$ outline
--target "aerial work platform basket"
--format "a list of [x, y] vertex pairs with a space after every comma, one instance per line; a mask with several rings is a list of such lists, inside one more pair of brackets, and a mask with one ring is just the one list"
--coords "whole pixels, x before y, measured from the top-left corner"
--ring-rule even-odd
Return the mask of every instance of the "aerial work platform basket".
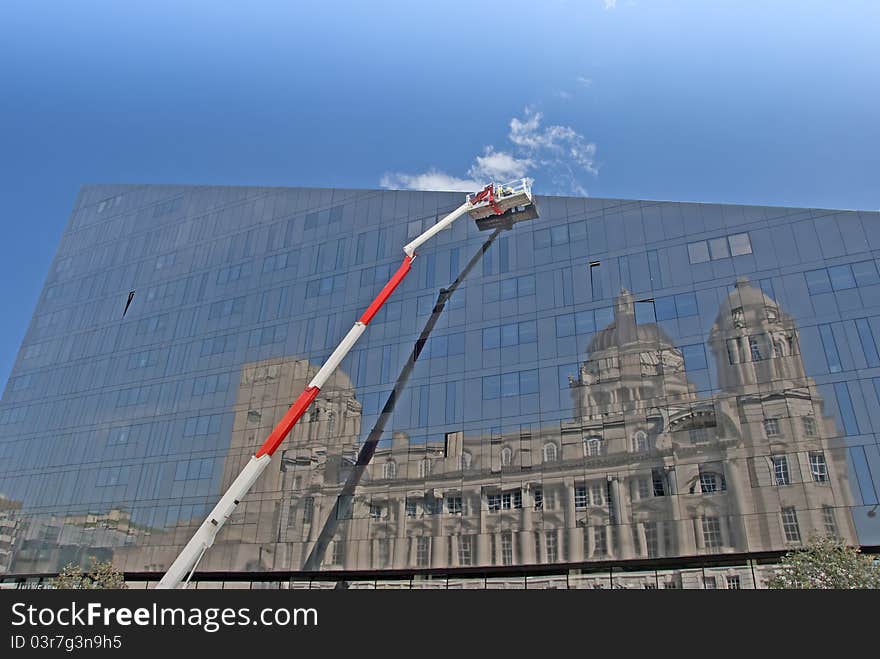
[[468, 212], [471, 218], [478, 220], [494, 215], [500, 215], [511, 209], [530, 205], [533, 201], [529, 179], [524, 178], [503, 184], [492, 184], [482, 191], [468, 196], [468, 201], [474, 205]]

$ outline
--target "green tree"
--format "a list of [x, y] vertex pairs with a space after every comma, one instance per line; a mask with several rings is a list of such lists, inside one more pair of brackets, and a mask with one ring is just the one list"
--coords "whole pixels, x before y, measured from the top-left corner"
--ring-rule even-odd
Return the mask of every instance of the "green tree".
[[875, 589], [880, 588], [880, 565], [873, 559], [860, 553], [859, 549], [846, 546], [841, 540], [831, 537], [813, 539], [805, 548], [790, 552], [784, 556], [776, 573], [766, 584], [770, 589]]
[[92, 564], [89, 573], [83, 573], [82, 568], [74, 563], [68, 563], [57, 577], [51, 581], [51, 587], [58, 589], [127, 589], [123, 574], [114, 568], [111, 561], [97, 561], [95, 557], [91, 557]]

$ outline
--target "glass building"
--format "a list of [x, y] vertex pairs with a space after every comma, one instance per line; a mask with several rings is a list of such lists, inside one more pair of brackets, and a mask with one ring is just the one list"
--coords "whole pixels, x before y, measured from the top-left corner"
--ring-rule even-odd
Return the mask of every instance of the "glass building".
[[[196, 587], [502, 588], [543, 587], [761, 588], [775, 558], [817, 536], [833, 535], [869, 549], [880, 545], [880, 351], [880, 213], [868, 212], [538, 196], [539, 218], [484, 232], [466, 217], [423, 247], [410, 273], [291, 435], [198, 566]], [[283, 188], [93, 185], [79, 194], [0, 405], [0, 578], [8, 585], [35, 583], [71, 562], [108, 559], [141, 586], [158, 579], [282, 414], [399, 264], [404, 243], [464, 201], [458, 193]]]

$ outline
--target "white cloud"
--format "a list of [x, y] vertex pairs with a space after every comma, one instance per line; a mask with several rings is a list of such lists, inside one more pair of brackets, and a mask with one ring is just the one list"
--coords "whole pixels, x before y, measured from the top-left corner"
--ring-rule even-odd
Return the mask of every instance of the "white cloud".
[[574, 164], [593, 174], [598, 174], [598, 169], [595, 162], [596, 144], [588, 141], [571, 127], [556, 125], [541, 127], [543, 114], [526, 107], [524, 119], [513, 118], [510, 122], [509, 140], [523, 150], [529, 156], [537, 159], [540, 164], [546, 166], [559, 166], [569, 164]]
[[615, 9], [616, 8], [617, 0], [604, 0], [604, 9], [607, 10]]
[[455, 177], [431, 167], [426, 173], [416, 174], [394, 173], [386, 173], [380, 180], [381, 187], [391, 189], [403, 189], [429, 191], [449, 191], [472, 192], [484, 186], [476, 180]]
[[592, 79], [588, 78], [584, 76], [580, 76], [576, 79], [578, 83], [578, 84], [584, 87], [588, 87], [592, 85]]
[[468, 171], [470, 176], [478, 180], [485, 180], [506, 181], [525, 177], [528, 171], [534, 166], [534, 162], [528, 158], [518, 158], [507, 152], [496, 152], [492, 146], [486, 147], [485, 155], [476, 157], [474, 163]]
[[398, 189], [448, 191], [476, 191], [490, 181], [503, 182], [526, 177], [539, 177], [543, 191], [586, 195], [587, 191], [579, 179], [583, 173], [598, 175], [596, 159], [597, 147], [570, 126], [556, 125], [543, 125], [543, 114], [527, 106], [522, 117], [514, 117], [509, 121], [508, 144], [502, 150], [490, 145], [485, 148], [483, 154], [476, 156], [467, 171], [468, 178], [456, 177], [432, 167], [425, 173], [387, 173], [381, 178], [380, 185], [385, 188]]

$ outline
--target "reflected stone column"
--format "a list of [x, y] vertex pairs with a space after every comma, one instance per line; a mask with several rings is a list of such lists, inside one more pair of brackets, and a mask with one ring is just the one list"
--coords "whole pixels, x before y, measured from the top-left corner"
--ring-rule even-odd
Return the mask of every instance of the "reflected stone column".
[[575, 528], [564, 529], [564, 532], [567, 533], [569, 554], [565, 559], [572, 562], [579, 562], [584, 560], [584, 544], [583, 540], [584, 536], [582, 527], [575, 526]]
[[490, 539], [488, 534], [482, 531], [477, 537], [477, 551], [476, 564], [481, 565], [488, 565], [490, 561], [489, 554], [489, 549]]
[[447, 538], [437, 534], [432, 539], [431, 547], [432, 546], [430, 561], [431, 567], [436, 568], [446, 567], [449, 559], [448, 555], [448, 542]]
[[625, 508], [626, 502], [623, 494], [624, 488], [622, 488], [618, 477], [615, 476], [610, 479], [611, 484], [612, 516], [612, 521], [616, 524], [615, 535], [619, 544], [620, 557], [625, 559], [634, 557], [632, 531], [628, 524], [628, 514]]
[[746, 490], [751, 488], [751, 484], [747, 479], [744, 483], [743, 473], [738, 460], [724, 460], [723, 465], [727, 489], [732, 492], [734, 501], [734, 512], [737, 521], [730, 523], [735, 525], [733, 542], [740, 550], [748, 550], [750, 544], [747, 531], [746, 516], [750, 513], [745, 497]]
[[638, 535], [639, 541], [639, 553], [647, 557], [648, 553], [648, 549], [646, 537], [645, 527], [644, 523], [639, 522], [639, 523], [635, 525], [636, 531]]
[[694, 539], [697, 551], [703, 551], [705, 548], [704, 539], [702, 529], [702, 520], [699, 516], [693, 518], [693, 527]]

